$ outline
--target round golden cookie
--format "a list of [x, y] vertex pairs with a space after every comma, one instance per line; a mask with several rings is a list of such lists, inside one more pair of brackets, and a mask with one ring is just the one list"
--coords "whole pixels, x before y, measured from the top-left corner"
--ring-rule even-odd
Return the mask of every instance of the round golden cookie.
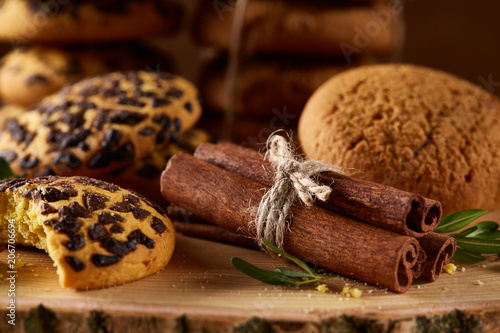
[[2, 0], [0, 4], [0, 40], [22, 44], [30, 42], [73, 43], [130, 39], [142, 37], [163, 32], [173, 32], [180, 26], [181, 11], [179, 6], [168, 1], [156, 0], [75, 0], [60, 0], [38, 1], [28, 0]]
[[302, 148], [307, 157], [340, 166], [357, 177], [389, 185], [440, 201], [446, 213], [471, 208], [491, 209], [500, 206], [500, 156], [497, 151], [500, 146], [500, 100], [477, 86], [444, 72], [410, 65], [375, 65], [362, 67], [339, 74], [325, 83], [315, 92], [306, 105], [299, 122], [298, 133]]
[[6, 158], [15, 172], [28, 177], [52, 175], [77, 175], [94, 176], [122, 168], [150, 155], [153, 151], [165, 148], [171, 138], [176, 138], [185, 131], [193, 126], [202, 113], [196, 88], [188, 81], [172, 74], [140, 71], [124, 73], [118, 72], [86, 79], [67, 87], [56, 94], [48, 96], [32, 109], [18, 116], [7, 119], [4, 126], [0, 128], [0, 155]]
[[9, 223], [13, 220], [16, 243], [27, 246], [34, 246], [47, 252], [56, 265], [60, 283], [64, 288], [83, 289], [106, 287], [133, 281], [158, 272], [170, 261], [175, 245], [175, 233], [171, 222], [162, 208], [138, 194], [123, 189], [113, 184], [85, 177], [59, 177], [52, 176], [34, 179], [16, 179], [0, 181], [0, 202], [3, 208], [0, 226], [0, 243], [7, 243], [9, 236]]
[[40, 101], [43, 97], [56, 92], [66, 85], [90, 76], [121, 70], [135, 70], [146, 69], [153, 64], [165, 64], [166, 60], [155, 52], [138, 44], [131, 43], [127, 44], [117, 44], [103, 45], [96, 47], [71, 47], [61, 48], [41, 46], [25, 46], [16, 48], [0, 59], [0, 99], [5, 103], [10, 103], [25, 106], [29, 106]]

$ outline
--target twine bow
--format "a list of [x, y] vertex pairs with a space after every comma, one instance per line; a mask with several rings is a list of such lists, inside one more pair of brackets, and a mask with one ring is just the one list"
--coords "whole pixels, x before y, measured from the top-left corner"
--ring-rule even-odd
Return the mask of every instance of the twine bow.
[[327, 201], [332, 189], [328, 186], [320, 185], [313, 181], [311, 177], [320, 173], [328, 171], [341, 172], [339, 168], [334, 166], [325, 164], [319, 161], [307, 160], [298, 160], [294, 157], [291, 145], [280, 135], [273, 134], [269, 138], [266, 144], [267, 148], [266, 157], [276, 169], [275, 179], [275, 183], [263, 197], [257, 210], [255, 222], [259, 244], [262, 237], [282, 250], [283, 242], [285, 232], [288, 228], [287, 218], [290, 213], [290, 209], [297, 196], [308, 208], [314, 204], [314, 197], [322, 201]]

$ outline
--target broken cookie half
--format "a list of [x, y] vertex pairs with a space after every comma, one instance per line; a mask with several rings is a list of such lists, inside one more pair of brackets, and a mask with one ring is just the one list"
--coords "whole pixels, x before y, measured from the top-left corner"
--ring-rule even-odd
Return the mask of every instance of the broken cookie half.
[[161, 207], [138, 194], [123, 189], [113, 184], [85, 177], [62, 177], [51, 176], [32, 179], [13, 179], [0, 181], [0, 244], [5, 244], [8, 239], [8, 223], [14, 221], [16, 243], [25, 246], [34, 246], [47, 252], [57, 267], [60, 283], [64, 287], [79, 289], [99, 288], [121, 284], [139, 279], [157, 272], [169, 262], [175, 246], [175, 237], [173, 225]]

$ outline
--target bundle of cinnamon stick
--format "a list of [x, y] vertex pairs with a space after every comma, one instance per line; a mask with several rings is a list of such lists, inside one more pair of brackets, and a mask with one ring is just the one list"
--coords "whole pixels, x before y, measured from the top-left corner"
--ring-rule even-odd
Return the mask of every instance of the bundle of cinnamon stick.
[[[387, 186], [357, 179], [333, 172], [327, 172], [318, 176], [318, 182], [331, 187], [332, 191], [328, 200], [310, 208], [297, 203], [292, 210], [292, 219], [284, 239], [284, 250], [308, 262], [350, 277], [400, 293], [408, 290], [414, 278], [421, 277], [431, 281], [437, 279], [443, 266], [451, 260], [457, 246], [453, 238], [432, 232], [442, 216], [442, 210], [439, 202]], [[193, 156], [185, 153], [179, 153], [172, 157], [162, 175], [161, 188], [163, 196], [174, 206], [170, 208], [170, 216], [175, 222], [177, 229], [185, 234], [251, 246], [255, 244], [256, 229], [251, 222], [254, 218], [252, 208], [258, 205], [265, 192], [274, 182], [275, 168], [257, 151], [229, 143], [210, 144], [206, 143], [199, 146]]]

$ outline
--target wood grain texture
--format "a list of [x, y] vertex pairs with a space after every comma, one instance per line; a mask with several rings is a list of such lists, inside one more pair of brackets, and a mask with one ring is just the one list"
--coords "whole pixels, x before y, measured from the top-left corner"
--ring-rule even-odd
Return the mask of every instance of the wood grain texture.
[[[1, 253], [0, 268], [4, 278], [0, 284], [0, 332], [22, 332], [26, 325], [53, 325], [61, 332], [105, 332], [96, 328], [104, 328], [109, 332], [167, 332], [175, 330], [182, 332], [232, 332], [241, 329], [286, 332], [295, 328], [295, 332], [321, 332], [335, 329], [350, 333], [362, 328], [386, 332], [420, 331], [424, 328], [434, 327], [443, 329], [456, 328], [460, 331], [492, 331], [500, 329], [500, 260], [491, 254], [486, 261], [478, 264], [459, 264], [459, 271], [452, 275], [443, 274], [440, 279], [432, 283], [416, 279], [409, 291], [404, 294], [398, 294], [335, 275], [326, 275], [333, 280], [327, 283], [329, 291], [325, 293], [316, 292], [315, 286], [300, 288], [271, 286], [245, 276], [231, 266], [230, 257], [237, 256], [268, 269], [279, 266], [292, 267], [278, 259], [257, 251], [178, 235], [177, 247], [172, 260], [166, 268], [159, 273], [136, 282], [112, 288], [78, 292], [61, 288], [51, 260], [44, 252], [28, 248], [17, 248], [18, 259], [32, 266], [18, 269], [16, 284], [17, 320], [15, 327], [7, 324], [5, 315], [8, 302], [6, 274], [6, 253]], [[361, 298], [347, 298], [339, 293], [346, 282], [363, 291]], [[476, 285], [478, 280], [484, 282], [483, 286]], [[465, 272], [460, 271], [463, 265]]]

